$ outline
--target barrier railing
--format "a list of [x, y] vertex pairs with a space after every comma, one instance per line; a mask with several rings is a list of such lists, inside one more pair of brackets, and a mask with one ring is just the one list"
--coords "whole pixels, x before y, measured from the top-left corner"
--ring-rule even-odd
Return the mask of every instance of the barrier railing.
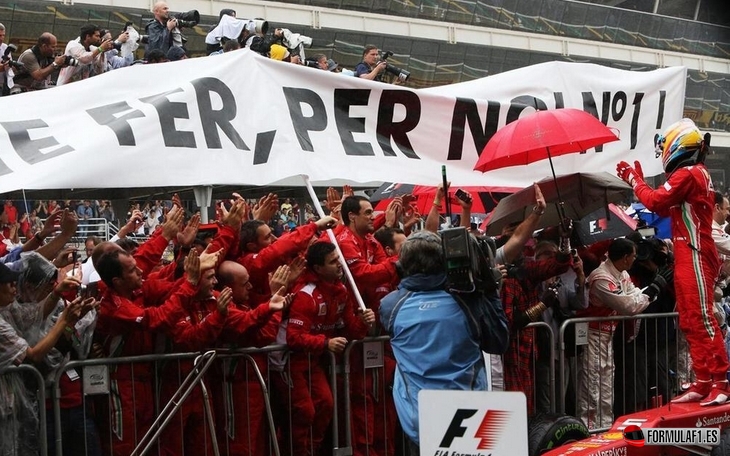
[[[292, 370], [288, 362], [282, 370], [274, 370], [268, 358], [271, 353], [289, 354], [288, 348], [282, 344], [267, 347], [211, 351], [202, 356], [197, 353], [149, 355], [126, 358], [105, 358], [70, 362], [54, 374], [51, 385], [55, 455], [63, 455], [64, 438], [61, 413], [61, 380], [70, 371], [78, 371], [85, 380], [98, 365], [107, 368], [106, 381], [111, 385], [121, 369], [130, 376], [130, 384], [148, 383], [154, 393], [149, 397], [133, 390], [130, 407], [151, 406], [158, 423], [126, 423], [133, 434], [126, 435], [134, 443], [127, 453], [116, 447], [113, 401], [120, 399], [112, 393], [105, 393], [109, 414], [87, 390], [82, 393], [84, 420], [93, 408], [100, 431], [106, 425], [105, 453], [114, 454], [143, 454], [151, 449], [153, 441], [162, 435], [166, 427], [180, 427], [185, 421], [174, 422], [190, 401], [206, 413], [201, 425], [207, 445], [205, 451], [182, 447], [182, 452], [188, 454], [237, 454], [232, 446], [262, 438], [266, 454], [290, 454], [303, 449], [289, 431], [300, 417], [293, 402], [299, 399], [291, 388]], [[661, 335], [658, 340], [672, 340], [677, 333], [674, 323], [677, 313], [599, 318], [573, 318], [562, 323], [556, 344], [554, 330], [545, 322], [532, 323], [526, 328], [544, 332], [549, 347], [541, 347], [547, 369], [538, 375], [534, 363], [535, 386], [542, 381], [559, 388], [549, 388], [550, 410], [565, 413], [567, 397], [571, 395], [577, 403], [582, 393], [591, 391], [577, 370], [569, 369], [570, 354], [593, 336], [603, 336], [613, 344], [614, 332], [585, 329], [585, 325], [607, 323], [620, 326], [626, 321], [634, 331], [640, 321], [645, 331], [627, 341], [618, 338], [613, 354], [622, 360], [615, 373], [615, 382], [626, 387], [615, 387], [613, 378], [605, 377], [600, 385], [615, 391], [648, 391], [649, 397], [611, 395], [611, 411], [603, 418], [599, 406], [606, 398], [598, 394], [599, 403], [585, 402], [583, 408], [572, 412], [579, 416], [592, 413], [589, 424], [592, 431], [601, 431], [609, 427], [618, 408], [628, 413], [638, 408], [660, 405], [676, 392], [675, 385], [682, 377], [678, 369], [679, 342], [660, 344], [647, 334]], [[388, 336], [355, 340], [348, 345], [340, 361], [331, 353], [299, 362], [299, 378], [306, 382], [310, 395], [317, 386], [312, 384], [314, 362], [318, 365], [332, 394], [333, 410], [329, 426], [332, 435], [325, 443], [335, 456], [396, 453], [400, 441], [395, 429], [397, 421], [390, 390], [396, 363], [387, 347]], [[232, 399], [239, 408], [242, 397], [248, 408], [260, 404], [261, 428], [249, 421], [249, 409], [239, 409], [235, 417], [248, 427], [236, 435], [232, 431], [233, 419], [228, 420], [221, 404], [214, 418], [209, 401], [218, 405]], [[239, 379], [256, 387], [236, 392], [242, 396], [225, 398], [225, 389], [237, 385], [228, 384], [235, 372], [230, 363], [239, 363]], [[640, 371], [642, 353], [653, 360], [649, 366], [663, 365], [667, 368], [660, 372]], [[213, 397], [189, 394], [193, 389], [206, 384]], [[8, 371], [30, 369], [41, 385], [44, 379], [33, 367], [23, 366]], [[45, 435], [45, 409], [40, 407], [40, 432]], [[606, 364], [608, 353], [598, 352], [598, 364]], [[592, 353], [586, 348], [573, 358], [578, 365], [582, 356]], [[191, 360], [201, 356], [201, 369], [193, 369]], [[577, 342], [571, 341], [567, 334], [579, 328]], [[45, 438], [40, 438], [41, 455], [47, 454]], [[159, 389], [172, 381], [167, 397]], [[39, 388], [39, 403], [45, 403], [44, 388]], [[564, 387], [571, 379], [574, 385], [572, 394]], [[76, 446], [91, 446], [80, 440]], [[87, 401], [93, 402], [95, 407], [87, 407]], [[177, 432], [180, 443], [185, 438]], [[309, 442], [311, 451], [316, 444]]]
[[[4, 429], [0, 430], [0, 436], [5, 432], [19, 430], [22, 426], [30, 423], [17, 423], [17, 413], [35, 412], [26, 410], [21, 412], [20, 408], [24, 406], [19, 404], [29, 398], [16, 396], [21, 392], [14, 391], [14, 381], [13, 377], [24, 377], [15, 379], [24, 384], [23, 380], [32, 377], [37, 387], [35, 393], [38, 404], [45, 404], [46, 399], [45, 382], [43, 376], [35, 367], [25, 364], [17, 366], [11, 366], [0, 371], [0, 381], [6, 385], [0, 385], [0, 393], [7, 393], [10, 397], [0, 397], [0, 401], [15, 401], [14, 412], [9, 416], [1, 416]], [[40, 456], [47, 456], [48, 452], [46, 436], [47, 426], [46, 408], [41, 405], [38, 409], [38, 424], [36, 428], [30, 431], [38, 433], [37, 443]], [[0, 441], [0, 453], [5, 454], [27, 454], [26, 450], [22, 450], [18, 453], [15, 448], [8, 448], [4, 446], [31, 445], [37, 442], [25, 435], [25, 440], [18, 435], [12, 435], [10, 441]], [[3, 452], [8, 449], [7, 453]]]
[[[591, 431], [600, 432], [610, 429], [616, 416], [660, 405], [677, 393], [677, 384], [683, 379], [689, 379], [689, 363], [680, 369], [682, 358], [688, 356], [681, 353], [675, 321], [678, 313], [658, 313], [623, 316], [572, 318], [564, 321], [560, 328], [558, 343], [558, 361], [559, 385], [572, 380], [574, 387], [575, 412], [566, 407], [567, 395], [562, 387], [558, 399], [558, 412], [573, 414], [584, 420]], [[569, 359], [574, 357], [577, 369], [573, 370], [568, 367]], [[571, 378], [564, 379], [566, 372], [570, 372]], [[655, 369], [650, 373], [647, 365]], [[617, 371], [617, 360], [621, 370]], [[617, 393], [620, 400], [615, 402]]]

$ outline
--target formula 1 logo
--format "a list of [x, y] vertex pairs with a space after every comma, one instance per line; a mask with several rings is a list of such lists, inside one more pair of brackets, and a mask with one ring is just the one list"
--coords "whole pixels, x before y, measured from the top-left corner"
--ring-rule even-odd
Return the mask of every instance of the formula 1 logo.
[[[480, 424], [473, 435], [474, 438], [480, 439], [477, 449], [483, 450], [494, 449], [509, 419], [511, 413], [509, 411], [497, 410], [487, 410], [482, 419]], [[474, 416], [478, 411], [477, 409], [457, 409], [438, 447], [446, 448], [450, 447], [456, 438], [463, 438], [469, 429], [463, 425], [464, 421]]]

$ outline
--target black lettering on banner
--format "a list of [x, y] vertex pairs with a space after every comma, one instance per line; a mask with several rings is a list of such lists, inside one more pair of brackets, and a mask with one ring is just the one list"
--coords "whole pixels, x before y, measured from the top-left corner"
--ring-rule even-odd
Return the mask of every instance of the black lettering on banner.
[[[327, 117], [324, 103], [318, 94], [312, 90], [300, 88], [283, 87], [283, 92], [285, 96], [296, 136], [302, 150], [313, 152], [314, 150], [309, 134], [310, 131], [324, 131], [327, 126]], [[313, 114], [309, 117], [305, 117], [301, 105], [302, 103], [306, 103], [311, 107]]]
[[193, 132], [187, 131], [180, 131], [175, 128], [175, 119], [189, 119], [189, 115], [186, 103], [170, 101], [166, 96], [183, 91], [180, 87], [160, 94], [139, 99], [140, 101], [151, 104], [157, 110], [159, 118], [164, 142], [166, 147], [178, 147], [197, 148]]
[[[237, 106], [235, 96], [228, 86], [217, 78], [208, 78], [194, 79], [191, 83], [195, 89], [197, 102], [202, 126], [207, 147], [213, 149], [222, 149], [220, 136], [217, 128], [218, 126], [238, 150], [250, 150], [234, 127], [231, 122], [237, 115]], [[216, 93], [222, 101], [222, 106], [220, 110], [212, 109], [211, 92]]]
[[[390, 139], [392, 138], [406, 157], [411, 158], [419, 159], [418, 155], [414, 151], [408, 138], [407, 133], [413, 130], [418, 124], [421, 112], [421, 105], [420, 100], [417, 94], [412, 92], [401, 90], [383, 90], [381, 97], [378, 111], [377, 130], [377, 138], [385, 156], [394, 156], [396, 155], [392, 148]], [[398, 122], [394, 122], [394, 108], [397, 103], [405, 107], [406, 115], [402, 121]]]
[[[605, 125], [607, 125], [610, 107], [611, 93], [606, 91], [602, 93], [603, 98], [602, 103], [602, 112], [600, 118], [599, 116], [595, 100], [591, 92], [582, 92], [583, 106], [583, 110], [597, 118]], [[602, 144], [595, 147], [596, 152], [602, 152], [603, 148]]]
[[666, 94], [666, 90], [659, 91], [660, 97], [658, 109], [656, 125], [655, 129], [660, 129], [662, 125], [665, 107]]
[[439, 446], [448, 448], [456, 437], [463, 437], [467, 429], [465, 426], [462, 426], [462, 422], [476, 414], [477, 409], [457, 409], [445, 433]]
[[472, 99], [457, 97], [452, 117], [451, 132], [448, 150], [448, 160], [461, 160], [463, 152], [463, 148], [465, 128], [467, 123], [478, 155], [480, 155], [488, 142], [497, 131], [500, 106], [499, 102], [493, 101], [488, 101], [486, 116], [483, 127], [476, 102]]
[[[614, 97], [611, 106], [611, 113], [613, 121], [619, 121], [623, 116], [625, 112], [627, 104], [627, 94], [623, 91], [618, 91]], [[603, 123], [606, 124], [606, 122]]]
[[[8, 137], [16, 152], [23, 160], [30, 164], [33, 164], [71, 152], [76, 150], [70, 146], [66, 145], [61, 146], [53, 136], [49, 136], [33, 140], [30, 139], [29, 130], [49, 127], [42, 119], [33, 119], [22, 121], [10, 121], [0, 123], [8, 133]], [[7, 174], [12, 171], [4, 164], [0, 160], [0, 175]], [[45, 153], [41, 152], [42, 149], [48, 149], [54, 146], [60, 146], [53, 150]]]
[[557, 109], [561, 109], [565, 107], [564, 100], [564, 96], [562, 92], [554, 92], [555, 108]]
[[[136, 109], [131, 111], [131, 107], [124, 101], [114, 103], [89, 109], [86, 111], [92, 119], [96, 121], [99, 125], [107, 126], [112, 129], [117, 138], [118, 144], [126, 146], [135, 146], [136, 144], [134, 133], [128, 121], [131, 119], [145, 117], [143, 112]], [[126, 111], [130, 111], [121, 116], [117, 117], [114, 115]]]
[[367, 106], [371, 90], [367, 89], [335, 89], [334, 94], [335, 119], [339, 135], [346, 154], [356, 156], [371, 156], [375, 155], [370, 143], [366, 142], [357, 142], [354, 140], [353, 133], [365, 133], [365, 117], [354, 118], [349, 116], [350, 106]]
[[257, 138], [255, 146], [253, 163], [254, 165], [267, 163], [271, 150], [275, 136], [277, 130], [272, 130], [265, 132], [261, 132], [257, 134]]
[[635, 149], [637, 144], [638, 130], [638, 124], [640, 116], [641, 108], [641, 103], [645, 94], [641, 92], [637, 92], [634, 97], [633, 103], [634, 107], [634, 112], [632, 117], [631, 128], [631, 135], [630, 148], [631, 150]]
[[506, 125], [518, 119], [521, 113], [525, 108], [530, 107], [534, 108], [536, 110], [547, 110], [547, 106], [545, 102], [537, 97], [526, 95], [522, 95], [512, 99], [506, 117]]

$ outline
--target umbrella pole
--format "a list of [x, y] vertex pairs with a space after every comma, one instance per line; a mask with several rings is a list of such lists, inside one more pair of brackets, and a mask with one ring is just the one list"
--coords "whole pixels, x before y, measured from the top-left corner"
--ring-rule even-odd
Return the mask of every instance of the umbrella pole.
[[547, 148], [547, 151], [551, 170], [555, 185], [558, 198], [558, 202], [556, 205], [557, 210], [560, 217], [560, 224], [564, 231], [567, 231], [567, 227], [565, 225], [565, 218], [564, 202], [560, 194], [559, 186], [558, 185], [553, 163], [549, 148]]

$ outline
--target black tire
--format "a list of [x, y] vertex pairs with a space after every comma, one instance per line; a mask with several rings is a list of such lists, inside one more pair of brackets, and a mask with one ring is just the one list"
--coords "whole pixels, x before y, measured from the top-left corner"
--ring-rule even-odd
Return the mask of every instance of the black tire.
[[538, 456], [547, 451], [571, 442], [581, 440], [590, 436], [589, 430], [582, 421], [575, 417], [566, 415], [545, 413], [536, 415], [528, 424], [528, 434], [529, 456]]
[[711, 456], [730, 456], [730, 429], [726, 427], [721, 434], [721, 438], [719, 446], [713, 448], [712, 453], [711, 451]]

